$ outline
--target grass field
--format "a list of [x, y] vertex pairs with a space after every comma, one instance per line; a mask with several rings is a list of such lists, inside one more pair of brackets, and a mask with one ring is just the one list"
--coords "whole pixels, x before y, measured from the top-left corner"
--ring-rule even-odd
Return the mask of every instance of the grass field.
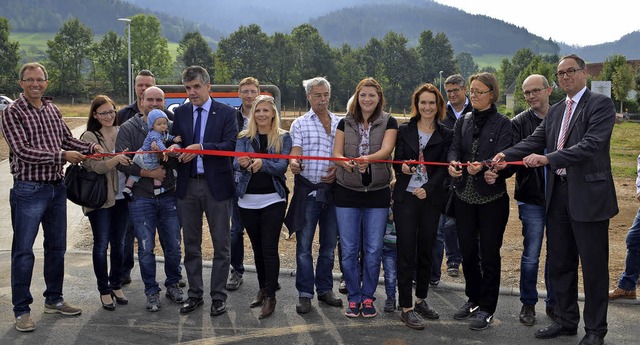
[[[19, 42], [20, 47], [19, 47], [21, 56], [23, 61], [41, 61], [46, 57], [47, 41], [53, 39], [56, 33], [31, 33], [11, 32], [9, 36], [9, 40]], [[168, 47], [172, 60], [176, 60], [177, 56], [178, 43], [169, 42]], [[94, 42], [99, 42], [102, 38], [103, 35], [94, 35]]]

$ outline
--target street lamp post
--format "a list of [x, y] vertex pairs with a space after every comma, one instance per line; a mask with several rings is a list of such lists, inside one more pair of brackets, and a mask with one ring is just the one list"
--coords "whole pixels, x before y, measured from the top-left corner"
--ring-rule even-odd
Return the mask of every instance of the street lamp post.
[[439, 90], [441, 94], [442, 92], [442, 75], [443, 71], [439, 71]]
[[132, 90], [132, 83], [131, 60], [131, 19], [127, 18], [119, 18], [118, 21], [124, 22], [127, 30], [128, 36], [127, 40], [128, 48], [128, 63], [127, 67], [128, 73], [128, 92], [129, 104], [133, 103]]

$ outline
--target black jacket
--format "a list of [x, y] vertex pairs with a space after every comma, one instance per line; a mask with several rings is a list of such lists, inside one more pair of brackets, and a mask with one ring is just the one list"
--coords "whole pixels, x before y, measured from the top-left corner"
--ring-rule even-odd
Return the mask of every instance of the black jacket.
[[[527, 168], [523, 166], [518, 166], [515, 168], [516, 174], [516, 178], [514, 198], [518, 201], [530, 204], [541, 205], [545, 205], [545, 167], [531, 168]], [[542, 121], [530, 108], [517, 115], [511, 120], [513, 132], [513, 143], [516, 144], [534, 132], [534, 131]], [[544, 154], [544, 150], [537, 152], [537, 154]]]
[[[394, 160], [418, 160], [419, 154], [419, 140], [417, 124], [417, 117], [412, 117], [409, 122], [400, 125], [396, 141], [394, 156]], [[425, 162], [447, 162], [447, 155], [451, 142], [453, 134], [452, 130], [438, 122], [436, 128], [423, 151], [423, 157]], [[448, 175], [447, 170], [447, 166], [431, 165], [426, 165], [428, 177], [427, 183], [422, 186], [427, 193], [427, 201], [435, 207], [440, 208], [444, 202], [445, 196], [445, 190], [444, 183]], [[406, 189], [412, 176], [402, 173], [402, 166], [394, 163], [393, 167], [396, 173], [396, 184], [392, 196], [394, 201], [402, 201]]]
[[[121, 125], [125, 123], [129, 119], [133, 117], [140, 112], [139, 107], [138, 109], [137, 101], [134, 101], [133, 103], [119, 110], [117, 113], [118, 124]], [[167, 109], [163, 109], [168, 118], [172, 121], [174, 120], [174, 116], [173, 112]]]
[[[495, 105], [492, 105], [486, 122], [480, 131], [479, 136], [479, 142], [476, 155], [473, 159], [471, 150], [473, 139], [474, 128], [473, 119], [477, 111], [473, 110], [473, 115], [468, 119], [469, 123], [464, 125], [467, 120], [467, 116], [462, 116], [455, 124], [453, 139], [448, 155], [447, 161], [458, 161], [462, 163], [492, 159], [497, 153], [507, 149], [512, 145], [512, 134], [511, 123], [508, 117], [497, 112]], [[482, 167], [484, 168], [473, 177], [474, 186], [480, 195], [491, 196], [506, 191], [506, 187], [505, 178], [509, 176], [504, 171], [500, 171], [499, 176], [494, 184], [490, 185], [485, 182], [484, 175], [487, 167]], [[463, 188], [468, 175], [466, 167], [462, 168], [462, 177], [453, 181], [455, 188]]]
[[[446, 112], [446, 116], [444, 120], [441, 122], [448, 128], [453, 130], [455, 123], [457, 120], [455, 113], [451, 105], [447, 103]], [[473, 106], [472, 108], [471, 102], [467, 102], [467, 103], [462, 112], [462, 116], [467, 113], [473, 111]]]

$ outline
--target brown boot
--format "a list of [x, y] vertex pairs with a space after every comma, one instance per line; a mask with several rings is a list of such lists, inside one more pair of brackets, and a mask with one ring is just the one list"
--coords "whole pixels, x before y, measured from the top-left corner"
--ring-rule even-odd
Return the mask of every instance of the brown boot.
[[265, 297], [265, 291], [264, 289], [260, 289], [257, 294], [256, 298], [250, 303], [250, 308], [254, 308], [263, 305], [263, 304]]
[[630, 299], [636, 299], [636, 290], [625, 290], [618, 287], [614, 288], [616, 289], [610, 291], [608, 296], [610, 300], [621, 299], [619, 298]]
[[265, 297], [265, 302], [262, 307], [261, 311], [259, 315], [259, 319], [262, 319], [268, 317], [272, 315], [275, 309], [276, 303], [276, 298], [274, 297]]

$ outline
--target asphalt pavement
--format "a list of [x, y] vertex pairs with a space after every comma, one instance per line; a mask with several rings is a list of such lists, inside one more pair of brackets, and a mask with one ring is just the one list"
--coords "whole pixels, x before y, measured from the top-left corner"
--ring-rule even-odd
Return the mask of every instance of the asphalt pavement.
[[[577, 344], [585, 333], [581, 322], [577, 335], [549, 340], [539, 340], [534, 337], [534, 331], [551, 323], [544, 313], [543, 291], [537, 307], [538, 324], [532, 327], [523, 326], [517, 319], [521, 306], [516, 289], [502, 288], [494, 320], [486, 331], [473, 331], [468, 329], [468, 321], [455, 321], [451, 315], [466, 301], [462, 285], [443, 283], [429, 291], [428, 303], [440, 313], [440, 320], [427, 321], [427, 327], [421, 331], [409, 329], [399, 320], [400, 312], [385, 313], [381, 310], [384, 303], [384, 285], [379, 285], [376, 293], [379, 316], [368, 319], [350, 319], [345, 317], [343, 308], [332, 307], [314, 300], [310, 314], [300, 315], [294, 310], [297, 299], [294, 272], [283, 269], [279, 278], [282, 289], [277, 292], [277, 307], [272, 317], [258, 320], [259, 308], [252, 309], [248, 306], [258, 290], [256, 272], [250, 266], [244, 276], [244, 284], [237, 290], [228, 293], [227, 313], [216, 317], [209, 316], [210, 301], [206, 299], [203, 307], [187, 315], [179, 314], [180, 305], [164, 298], [165, 289], [161, 292], [162, 310], [154, 313], [146, 311], [144, 289], [137, 266], [133, 273], [133, 282], [123, 288], [130, 302], [111, 311], [102, 309], [94, 275], [90, 252], [68, 251], [66, 257], [64, 292], [65, 300], [83, 310], [81, 316], [69, 317], [43, 313], [44, 292], [42, 236], [37, 237], [35, 248], [36, 260], [31, 288], [34, 299], [31, 315], [36, 323], [36, 331], [24, 333], [15, 330], [12, 310], [10, 277], [11, 235], [10, 209], [8, 203], [8, 192], [12, 182], [7, 160], [0, 162], [0, 213], [0, 344], [35, 344], [39, 345], [84, 344], [260, 344], [272, 345], [293, 344], [380, 344], [389, 345], [412, 344], [532, 344], [536, 345]], [[640, 302], [627, 300], [609, 303], [609, 331], [604, 343], [611, 345], [640, 344], [640, 332]], [[68, 203], [68, 230], [70, 242], [77, 241], [76, 229], [81, 226], [83, 216], [78, 206]], [[159, 282], [163, 285], [164, 276], [162, 258], [158, 257], [157, 269]], [[205, 263], [205, 291], [209, 290], [210, 263]], [[343, 300], [346, 307], [346, 296], [339, 295]], [[333, 288], [337, 294], [337, 280]]]

